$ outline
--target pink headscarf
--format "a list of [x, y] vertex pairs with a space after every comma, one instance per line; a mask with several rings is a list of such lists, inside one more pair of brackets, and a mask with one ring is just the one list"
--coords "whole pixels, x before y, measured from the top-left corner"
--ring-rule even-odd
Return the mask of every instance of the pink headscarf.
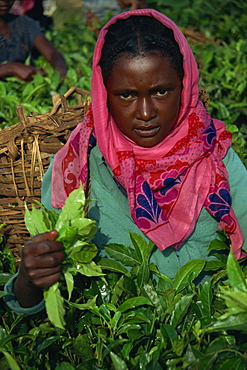
[[[80, 181], [86, 186], [88, 171], [88, 157], [91, 145], [92, 139], [96, 138], [99, 149], [105, 160], [112, 170], [116, 180], [122, 185], [127, 192], [131, 217], [144, 234], [156, 244], [159, 249], [163, 250], [169, 246], [176, 248], [180, 247], [193, 231], [202, 207], [206, 208], [208, 212], [219, 220], [219, 229], [224, 228], [231, 238], [234, 255], [238, 259], [244, 255], [241, 249], [243, 242], [243, 237], [236, 218], [231, 206], [227, 171], [222, 160], [231, 144], [231, 134], [226, 131], [224, 123], [211, 118], [198, 98], [198, 83], [199, 77], [196, 63], [189, 44], [180, 30], [170, 19], [155, 10], [147, 9], [133, 10], [114, 16], [102, 29], [98, 38], [94, 53], [92, 79], [92, 104], [83, 122], [74, 130], [65, 146], [56, 154], [53, 169], [53, 182], [52, 203], [55, 208], [61, 208], [69, 193], [79, 186]], [[133, 15], [153, 17], [172, 30], [183, 57], [184, 74], [180, 113], [172, 131], [163, 141], [151, 148], [143, 148], [131, 142], [122, 134], [115, 124], [107, 107], [107, 94], [103, 81], [101, 69], [99, 63], [108, 27], [119, 19], [125, 19]]]
[[17, 15], [21, 15], [25, 14], [25, 13], [33, 8], [35, 4], [35, 1], [33, 0], [16, 0], [10, 10], [10, 13], [13, 14]]

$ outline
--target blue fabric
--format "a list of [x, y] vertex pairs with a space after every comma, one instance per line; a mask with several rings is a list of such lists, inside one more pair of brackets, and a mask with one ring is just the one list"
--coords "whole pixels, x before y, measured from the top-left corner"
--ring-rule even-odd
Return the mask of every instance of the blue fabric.
[[32, 49], [35, 38], [43, 33], [38, 22], [24, 15], [22, 16], [17, 16], [9, 14], [7, 20], [9, 27], [9, 37], [6, 41], [0, 34], [0, 63], [5, 62], [17, 62], [24, 63], [28, 56], [29, 56]]

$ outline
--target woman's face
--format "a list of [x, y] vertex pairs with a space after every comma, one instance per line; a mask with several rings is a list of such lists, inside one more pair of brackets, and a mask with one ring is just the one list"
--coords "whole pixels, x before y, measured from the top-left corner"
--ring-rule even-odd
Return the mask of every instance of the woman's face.
[[15, 0], [0, 0], [0, 16], [3, 16], [7, 14], [12, 6]]
[[107, 78], [105, 83], [108, 96], [108, 106], [111, 114], [116, 124], [123, 134], [140, 146], [145, 147], [152, 147], [158, 144], [168, 135], [175, 123], [179, 114], [182, 85], [181, 81], [175, 68], [171, 65], [170, 58], [154, 51], [143, 56], [134, 56], [125, 54], [117, 60], [113, 66], [110, 74]]

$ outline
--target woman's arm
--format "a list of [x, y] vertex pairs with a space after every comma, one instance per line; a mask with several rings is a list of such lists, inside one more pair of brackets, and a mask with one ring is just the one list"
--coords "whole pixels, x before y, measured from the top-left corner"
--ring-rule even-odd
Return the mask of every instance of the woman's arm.
[[45, 58], [51, 65], [54, 69], [55, 70], [59, 72], [62, 79], [64, 78], [67, 72], [67, 67], [66, 62], [63, 56], [43, 34], [40, 34], [40, 35], [36, 37], [34, 41], [34, 45], [38, 50]]
[[32, 80], [34, 75], [38, 73], [42, 75], [44, 75], [42, 71], [35, 67], [30, 65], [26, 65], [22, 63], [16, 62], [6, 62], [8, 63], [0, 64], [0, 78], [11, 76], [13, 76], [25, 81], [30, 81]]

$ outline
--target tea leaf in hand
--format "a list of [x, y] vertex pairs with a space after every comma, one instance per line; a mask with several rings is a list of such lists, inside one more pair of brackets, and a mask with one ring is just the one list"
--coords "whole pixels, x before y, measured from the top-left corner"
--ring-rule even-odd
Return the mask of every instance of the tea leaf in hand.
[[32, 204], [32, 209], [30, 212], [26, 204], [25, 205], [25, 212], [24, 219], [26, 227], [30, 234], [30, 235], [35, 236], [35, 235], [49, 231], [44, 221], [43, 217], [43, 213], [39, 210]]
[[53, 324], [55, 326], [61, 329], [65, 329], [65, 322], [64, 317], [65, 313], [64, 304], [64, 300], [60, 292], [58, 283], [54, 283], [50, 288], [44, 290], [44, 298], [46, 302], [46, 310], [49, 318]]

